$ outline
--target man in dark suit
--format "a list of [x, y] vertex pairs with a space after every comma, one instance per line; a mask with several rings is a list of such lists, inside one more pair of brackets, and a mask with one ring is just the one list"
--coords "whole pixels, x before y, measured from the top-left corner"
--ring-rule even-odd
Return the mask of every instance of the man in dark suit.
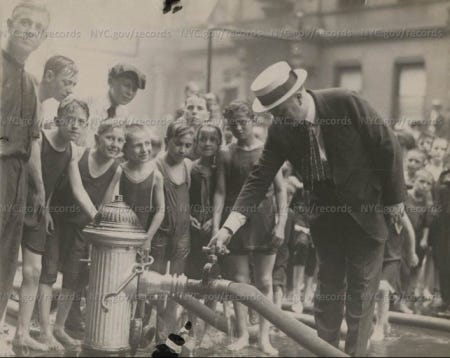
[[283, 163], [287, 160], [301, 173], [305, 187], [311, 191], [310, 220], [311, 234], [318, 253], [319, 264], [318, 285], [315, 300], [315, 317], [319, 337], [338, 347], [340, 327], [345, 312], [348, 329], [345, 351], [352, 355], [365, 355], [373, 318], [374, 302], [380, 279], [387, 229], [384, 214], [390, 213], [395, 221], [404, 211], [405, 188], [400, 147], [393, 133], [376, 112], [366, 101], [353, 92], [336, 88], [313, 91], [305, 90], [304, 85], [307, 74], [303, 69], [292, 70], [286, 62], [279, 62], [269, 67], [256, 78], [251, 87], [256, 96], [253, 106], [255, 112], [269, 111], [275, 116], [261, 158], [250, 174], [227, 220], [208, 245], [223, 254], [227, 252], [226, 245], [256, 206], [262, 201], [272, 180]]

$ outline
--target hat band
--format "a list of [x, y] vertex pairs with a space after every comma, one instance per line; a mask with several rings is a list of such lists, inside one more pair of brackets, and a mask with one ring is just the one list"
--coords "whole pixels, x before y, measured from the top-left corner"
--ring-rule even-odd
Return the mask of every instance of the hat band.
[[263, 106], [268, 106], [274, 103], [280, 99], [293, 88], [296, 83], [298, 78], [296, 74], [293, 70], [290, 70], [288, 79], [284, 83], [265, 95], [258, 96], [258, 100], [260, 101]]

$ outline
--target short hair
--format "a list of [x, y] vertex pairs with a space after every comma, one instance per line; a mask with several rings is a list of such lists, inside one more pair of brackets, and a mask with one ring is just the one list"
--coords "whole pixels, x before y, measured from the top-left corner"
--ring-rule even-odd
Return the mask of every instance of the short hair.
[[185, 101], [184, 105], [186, 106], [187, 103], [189, 99], [193, 98], [197, 98], [203, 100], [205, 103], [205, 109], [209, 111], [208, 106], [207, 100], [203, 95], [199, 94], [193, 94], [189, 96], [185, 99]]
[[90, 115], [90, 113], [89, 108], [86, 102], [78, 99], [70, 96], [60, 102], [59, 107], [58, 105], [57, 116], [58, 118], [62, 118], [66, 115], [72, 113], [77, 107], [82, 109], [85, 113], [88, 119]]
[[184, 136], [190, 134], [194, 137], [195, 137], [195, 131], [193, 127], [188, 125], [185, 121], [181, 120], [176, 120], [171, 122], [167, 128], [166, 133], [166, 140], [169, 141], [175, 138], [179, 138]]
[[419, 140], [423, 138], [433, 138], [434, 140], [435, 136], [435, 135], [428, 130], [424, 130], [422, 131], [421, 131], [418, 137], [418, 141]]
[[133, 134], [137, 132], [146, 132], [149, 134], [149, 138], [151, 138], [152, 133], [148, 127], [141, 123], [132, 123], [125, 126], [125, 141], [128, 142], [130, 141]]
[[427, 158], [427, 153], [426, 153], [418, 148], [414, 148], [409, 150], [408, 149], [407, 156], [410, 153], [415, 153], [419, 154], [423, 157], [423, 161], [425, 162]]
[[414, 181], [420, 176], [425, 176], [429, 179], [432, 184], [434, 183], [434, 178], [432, 174], [432, 173], [427, 170], [422, 168], [417, 171], [414, 176]]
[[437, 137], [434, 137], [432, 144], [433, 147], [433, 145], [436, 140], [441, 140], [446, 142], [447, 144], [447, 149], [449, 145], [449, 142], [447, 138], [439, 136], [435, 136]]
[[215, 130], [217, 134], [219, 141], [219, 146], [222, 145], [222, 132], [220, 128], [218, 126], [211, 123], [206, 123], [204, 124], [203, 124], [197, 129], [196, 142], [198, 142], [200, 137], [200, 133], [202, 129], [206, 128], [210, 128]]
[[55, 74], [59, 74], [62, 70], [66, 69], [74, 75], [78, 73], [78, 68], [73, 60], [65, 56], [60, 55], [56, 55], [51, 57], [46, 61], [44, 68], [43, 75], [44, 76], [46, 72], [50, 70], [54, 72]]
[[116, 128], [122, 129], [124, 130], [125, 129], [125, 125], [124, 120], [117, 118], [110, 118], [101, 122], [97, 130], [96, 134], [100, 136], [101, 135], [112, 130]]
[[25, 8], [31, 10], [38, 11], [46, 13], [48, 20], [48, 25], [50, 22], [50, 14], [47, 7], [46, 6], [43, 2], [34, 0], [21, 0], [13, 9], [12, 11], [11, 18], [13, 21], [18, 15], [18, 13], [20, 9]]
[[228, 105], [224, 108], [223, 113], [224, 118], [228, 120], [235, 118], [238, 113], [244, 114], [245, 115], [254, 120], [255, 116], [255, 115], [251, 108], [251, 104], [247, 101], [239, 100], [234, 100]]

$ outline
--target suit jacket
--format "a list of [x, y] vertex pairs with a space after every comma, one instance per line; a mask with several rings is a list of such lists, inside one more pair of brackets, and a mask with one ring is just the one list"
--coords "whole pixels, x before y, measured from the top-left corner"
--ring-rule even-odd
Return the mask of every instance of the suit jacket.
[[[341, 204], [346, 207], [352, 216], [370, 236], [379, 241], [385, 240], [387, 236], [387, 228], [383, 211], [384, 206], [403, 202], [406, 196], [401, 149], [393, 132], [367, 101], [350, 91], [340, 88], [333, 88], [308, 92], [313, 96], [322, 133], [326, 153], [336, 188], [336, 194]], [[279, 121], [275, 120], [269, 131], [263, 152], [257, 164], [252, 170], [235, 203], [233, 210], [247, 216], [251, 210], [247, 209], [257, 205], [262, 201], [269, 186], [280, 167], [287, 159], [301, 173], [301, 161], [308, 144], [303, 126], [299, 126], [295, 121]]]

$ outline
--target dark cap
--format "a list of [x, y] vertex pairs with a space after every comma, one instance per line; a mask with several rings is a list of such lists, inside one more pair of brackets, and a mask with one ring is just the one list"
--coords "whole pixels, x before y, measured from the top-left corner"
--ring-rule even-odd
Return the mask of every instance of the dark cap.
[[111, 68], [108, 75], [109, 79], [114, 78], [116, 78], [124, 74], [128, 73], [133, 74], [136, 80], [137, 86], [140, 89], [145, 89], [146, 80], [146, 76], [139, 70], [134, 66], [130, 64], [124, 63], [119, 63], [117, 64]]

